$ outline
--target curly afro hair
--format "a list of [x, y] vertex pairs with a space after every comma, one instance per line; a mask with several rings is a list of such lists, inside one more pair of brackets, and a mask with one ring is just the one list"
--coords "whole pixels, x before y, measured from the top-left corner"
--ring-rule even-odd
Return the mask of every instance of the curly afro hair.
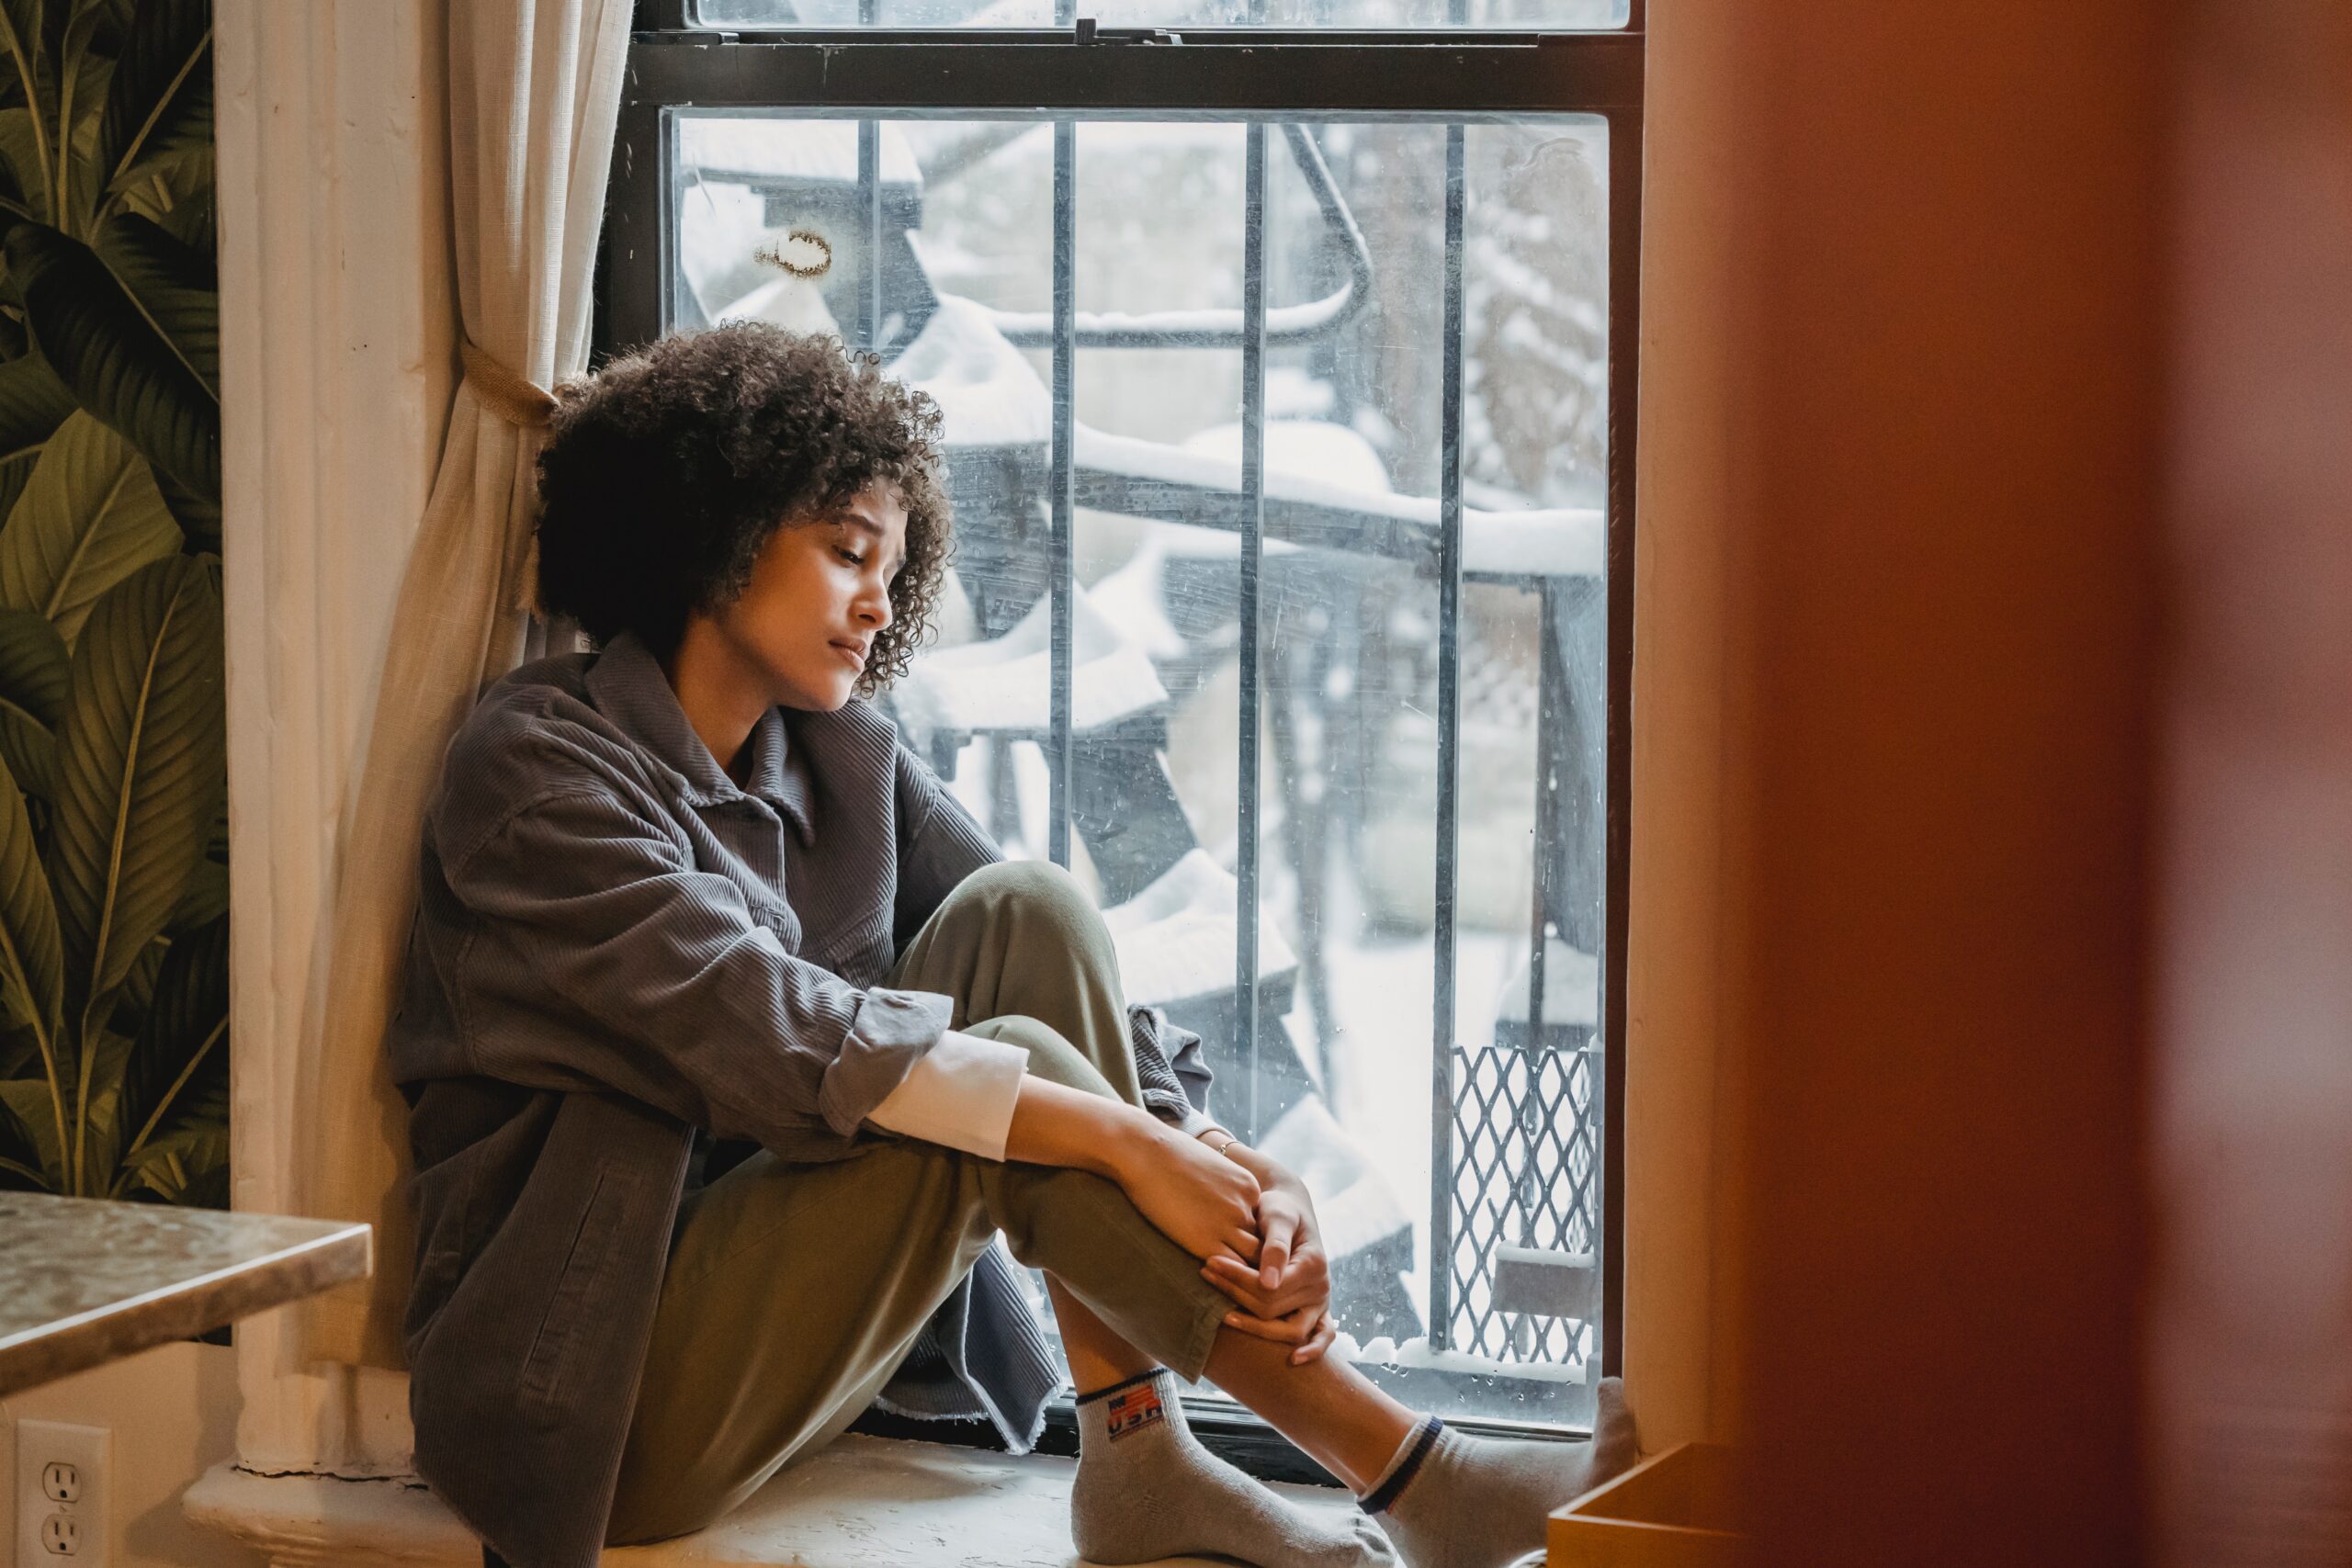
[[951, 515], [942, 465], [939, 409], [929, 396], [885, 377], [872, 356], [845, 355], [839, 338], [799, 335], [765, 323], [741, 322], [662, 339], [558, 389], [548, 444], [539, 457], [539, 594], [545, 610], [572, 616], [599, 645], [630, 630], [661, 658], [674, 652], [691, 614], [722, 608], [746, 590], [756, 557], [776, 530], [845, 502], [878, 479], [894, 486], [907, 514], [904, 564], [889, 589], [893, 620], [876, 637], [858, 689], [865, 695], [901, 675], [928, 626], [950, 548]]

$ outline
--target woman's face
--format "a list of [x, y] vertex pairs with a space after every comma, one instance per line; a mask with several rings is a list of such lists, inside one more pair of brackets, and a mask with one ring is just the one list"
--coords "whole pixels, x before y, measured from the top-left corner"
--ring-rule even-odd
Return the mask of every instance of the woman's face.
[[775, 531], [756, 559], [748, 587], [737, 600], [711, 616], [716, 630], [746, 663], [765, 676], [775, 703], [797, 709], [831, 712], [849, 700], [865, 667], [873, 639], [893, 618], [888, 588], [904, 561], [906, 513], [895, 487], [878, 479], [841, 505], [792, 522]]

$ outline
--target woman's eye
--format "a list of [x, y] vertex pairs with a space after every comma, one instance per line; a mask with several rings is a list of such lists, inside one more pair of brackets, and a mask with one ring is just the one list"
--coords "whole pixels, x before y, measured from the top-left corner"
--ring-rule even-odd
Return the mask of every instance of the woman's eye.
[[849, 549], [842, 549], [838, 551], [843, 559], [854, 565], [860, 566], [865, 565], [865, 557]]

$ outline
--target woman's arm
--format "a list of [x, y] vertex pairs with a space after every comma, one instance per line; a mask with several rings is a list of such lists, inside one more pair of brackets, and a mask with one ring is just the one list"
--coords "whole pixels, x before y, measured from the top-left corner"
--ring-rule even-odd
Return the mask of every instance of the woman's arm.
[[1005, 1145], [1007, 1159], [1086, 1170], [1116, 1182], [1145, 1217], [1192, 1255], [1204, 1258], [1222, 1256], [1250, 1261], [1257, 1258], [1259, 1180], [1246, 1168], [1135, 1106], [1031, 1076], [1023, 1078]]

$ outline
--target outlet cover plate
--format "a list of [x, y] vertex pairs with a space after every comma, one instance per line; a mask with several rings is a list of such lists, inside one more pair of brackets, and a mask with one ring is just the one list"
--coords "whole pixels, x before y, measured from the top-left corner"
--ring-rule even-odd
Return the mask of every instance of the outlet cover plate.
[[[16, 1568], [111, 1568], [110, 1495], [110, 1429], [22, 1418], [16, 1423]], [[78, 1546], [71, 1555], [59, 1555], [43, 1544], [43, 1525], [52, 1513], [66, 1516], [78, 1523]], [[44, 1490], [44, 1473], [52, 1463], [74, 1466], [76, 1497], [73, 1502], [55, 1502]]]

